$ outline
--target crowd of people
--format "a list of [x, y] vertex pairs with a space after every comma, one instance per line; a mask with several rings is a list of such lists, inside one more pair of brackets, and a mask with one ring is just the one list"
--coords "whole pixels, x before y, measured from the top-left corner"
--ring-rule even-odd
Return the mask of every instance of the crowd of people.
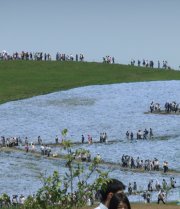
[[[159, 204], [162, 200], [163, 204], [166, 204], [166, 199], [167, 195], [166, 191], [167, 187], [167, 183], [164, 178], [161, 186], [157, 180], [154, 188], [152, 190], [153, 184], [153, 180], [150, 180], [148, 184], [148, 189], [143, 191], [138, 191], [137, 182], [129, 183], [127, 190], [127, 194], [125, 191], [126, 187], [123, 183], [116, 179], [111, 179], [111, 182], [107, 183], [108, 184], [102, 186], [102, 188], [98, 193], [98, 197], [99, 195], [100, 202], [99, 206], [94, 209], [131, 209], [131, 206], [129, 201], [128, 196], [140, 192], [139, 194], [141, 194], [143, 198], [145, 203], [150, 203], [151, 199], [152, 191], [154, 191], [158, 192], [157, 195], [157, 204]], [[176, 184], [174, 177], [171, 177], [170, 180], [170, 186], [168, 186], [172, 189], [175, 188], [175, 182]], [[164, 185], [164, 184], [166, 184], [166, 189]]]
[[[19, 137], [7, 137], [1, 136], [0, 143], [1, 147], [9, 147], [18, 146], [23, 147], [23, 145], [26, 152], [32, 151], [30, 152], [39, 151], [40, 149], [41, 154], [49, 157], [51, 153], [51, 147], [48, 145], [43, 143], [41, 136], [37, 136], [37, 142], [35, 143], [31, 141], [30, 143], [28, 137], [26, 137], [23, 139]], [[121, 158], [121, 166], [124, 167], [134, 169], [143, 169], [146, 171], [150, 171], [154, 170], [155, 171], [159, 171], [159, 161], [156, 157], [152, 160], [149, 159], [143, 160], [138, 157], [135, 159], [134, 157], [127, 155], [123, 154]], [[90, 162], [91, 160], [91, 156], [90, 152], [82, 152], [75, 156], [76, 159], [81, 159], [82, 161], [86, 161]], [[152, 138], [153, 134], [152, 135], [152, 130], [150, 127], [150, 132], [149, 134], [146, 128], [144, 132], [138, 131], [137, 134], [137, 139], [147, 139], [148, 133], [150, 138]], [[100, 143], [105, 143], [108, 141], [107, 138], [107, 134], [108, 133], [104, 132], [100, 134]], [[164, 161], [162, 166], [164, 173], [168, 173], [169, 166], [167, 161]], [[92, 137], [89, 133], [87, 137], [88, 144], [93, 144]], [[103, 160], [99, 153], [95, 156], [98, 160], [102, 162]], [[55, 144], [58, 144], [59, 142], [58, 136], [56, 134], [55, 140]], [[83, 134], [82, 135], [82, 143], [85, 143], [85, 138]], [[126, 138], [127, 136], [128, 140], [131, 135], [128, 131], [128, 135], [126, 132]], [[56, 152], [52, 155], [55, 156]]]
[[35, 145], [40, 145], [42, 144], [42, 140], [40, 136], [38, 136], [37, 141], [36, 143], [33, 142], [28, 139], [28, 137], [23, 138], [19, 137], [9, 137], [1, 136], [0, 141], [0, 146], [3, 147], [8, 147], [19, 146], [23, 146], [27, 145], [30, 146], [34, 145], [35, 148]]
[[74, 159], [79, 160], [81, 160], [83, 162], [88, 161], [86, 162], [91, 162], [91, 155], [90, 151], [80, 150], [78, 150], [78, 152], [73, 153]]
[[115, 62], [115, 58], [108, 55], [108, 56], [103, 57], [103, 63], [114, 64]]
[[43, 145], [43, 143], [40, 148], [41, 150], [41, 154], [43, 155], [47, 155], [49, 158], [51, 151], [51, 147], [47, 145]]
[[[64, 197], [64, 201], [66, 201], [66, 198], [70, 198], [70, 199], [74, 204], [72, 205], [76, 205], [76, 202], [77, 198], [84, 198], [82, 199], [86, 200], [88, 206], [92, 206], [93, 205], [95, 200], [97, 200], [101, 202], [99, 206], [95, 209], [103, 209], [101, 208], [108, 209], [118, 209], [120, 208], [131, 209], [130, 203], [128, 198], [124, 192], [125, 188], [124, 184], [120, 181], [116, 179], [110, 179], [108, 182], [103, 184], [101, 188], [97, 192], [97, 193], [88, 198], [87, 198], [85, 193], [82, 197], [82, 195], [79, 197], [79, 194], [75, 191], [73, 194], [69, 193]], [[8, 195], [4, 194], [0, 196], [0, 207], [3, 207], [8, 208], [12, 206], [16, 207], [16, 206], [24, 204], [26, 199], [24, 195], [20, 195], [18, 198], [18, 195], [13, 195], [12, 198]], [[32, 197], [36, 202], [36, 196], [34, 195]], [[63, 201], [62, 204], [63, 206]]]
[[[93, 139], [91, 134], [89, 134], [87, 135], [87, 139], [86, 139], [84, 134], [82, 134], [81, 137], [81, 143], [83, 144], [87, 142], [89, 143], [87, 144], [92, 144], [93, 143]], [[104, 133], [100, 133], [100, 135], [99, 142], [102, 143], [107, 143], [108, 141], [108, 136], [106, 132], [102, 132]]]
[[[39, 51], [34, 52], [26, 51], [20, 51], [22, 52], [15, 51], [15, 52], [11, 54], [9, 53], [5, 50], [4, 49], [1, 53], [0, 51], [0, 60], [41, 60], [48, 61], [53, 60], [51, 53]], [[58, 61], [84, 61], [84, 54], [80, 53], [81, 54], [76, 53], [74, 56], [71, 52], [71, 54], [61, 53], [62, 52], [57, 52], [55, 55], [55, 60]], [[149, 60], [145, 59], [141, 60], [139, 58], [136, 62], [133, 58], [130, 62], [131, 66], [140, 66], [148, 68], [153, 68], [155, 67], [155, 63], [153, 60]], [[162, 69], [171, 69], [170, 65], [168, 64], [167, 60], [159, 61], [158, 59], [157, 63], [157, 67], [155, 68]], [[113, 56], [108, 55], [101, 58], [103, 59], [103, 63], [114, 64], [115, 62], [115, 57]]]
[[[153, 132], [151, 127], [149, 130], [149, 132], [145, 127], [144, 131], [140, 130], [138, 130], [136, 134], [136, 138], [137, 140], [142, 139], [149, 139], [147, 138], [152, 139], [153, 137]], [[135, 139], [134, 134], [132, 131], [127, 131], [126, 133], [126, 137], [129, 141], [130, 138], [131, 141]]]
[[[140, 67], [140, 66], [150, 68], [154, 68], [155, 65], [153, 60], [149, 60], [145, 59], [147, 60], [143, 59], [142, 61], [138, 59], [136, 62], [134, 59], [131, 59], [131, 66], [135, 66], [136, 65]], [[164, 59], [161, 63], [158, 59], [157, 66], [157, 68], [160, 69], [171, 69], [171, 67], [169, 66], [167, 61], [165, 60]]]
[[[100, 202], [98, 207], [94, 208], [97, 209], [131, 209], [131, 205], [129, 200], [127, 196], [132, 195], [140, 194], [143, 198], [145, 203], [150, 203], [151, 201], [152, 192], [158, 192], [157, 195], [157, 204], [158, 204], [162, 201], [165, 205], [166, 203], [166, 199], [167, 195], [166, 192], [169, 187], [171, 189], [176, 188], [176, 182], [174, 177], [172, 177], [171, 176], [169, 186], [165, 179], [162, 180], [162, 184], [161, 185], [157, 179], [155, 185], [154, 182], [151, 178], [147, 186], [147, 190], [141, 190], [141, 187], [138, 188], [137, 182], [129, 183], [127, 187], [120, 181], [116, 179], [109, 179], [107, 182], [103, 183], [100, 189], [96, 191], [96, 193], [93, 192], [91, 196], [87, 198], [85, 194], [80, 198], [83, 198], [86, 202], [88, 207], [89, 206], [93, 206], [96, 201]], [[12, 198], [6, 194], [5, 193], [0, 196], [0, 207], [6, 207], [22, 205], [25, 203], [26, 197], [23, 195], [13, 195]], [[78, 199], [78, 195], [75, 191], [73, 194], [68, 193], [65, 198], [71, 198], [74, 203], [75, 206], [77, 197]], [[31, 198], [36, 198], [34, 194]], [[127, 188], [127, 192], [126, 193], [126, 188]]]
[[[147, 189], [144, 191], [148, 191], [150, 192], [163, 190], [165, 191], [169, 189], [169, 188], [172, 189], [176, 188], [176, 181], [174, 177], [170, 177], [169, 182], [167, 182], [163, 177], [162, 183], [160, 183], [157, 179], [155, 180], [151, 179], [151, 181], [150, 179], [147, 185]], [[140, 190], [141, 186], [142, 185], [137, 185], [137, 183], [135, 182], [129, 182], [128, 187], [128, 193], [129, 195], [138, 193], [138, 191], [141, 192], [143, 192]]]
[[20, 194], [22, 195], [12, 195], [12, 198], [8, 195], [4, 193], [0, 196], [0, 208], [7, 208], [13, 206], [13, 207], [17, 207], [19, 205], [24, 205], [25, 199], [26, 199], [24, 195]]
[[[160, 169], [160, 164], [158, 159], [156, 158], [155, 158], [152, 160], [149, 159], [143, 160], [138, 157], [135, 159], [134, 157], [127, 155], [123, 154], [121, 158], [121, 166], [126, 168], [137, 169], [144, 169], [146, 171], [159, 171]], [[163, 163], [163, 170], [165, 174], [168, 170], [168, 163], [169, 162], [165, 161]]]
[[19, 138], [17, 137], [8, 137], [6, 138], [5, 136], [1, 136], [0, 143], [1, 146], [4, 147], [9, 147], [18, 146], [19, 142]]
[[[173, 102], [166, 102], [164, 105], [164, 111], [167, 113], [175, 112], [174, 113], [180, 112], [180, 104], [175, 101], [171, 101]], [[162, 110], [161, 107], [160, 103], [152, 101], [150, 105], [150, 111], [151, 113], [156, 112], [160, 112]]]
[[[23, 139], [19, 137], [7, 137], [1, 136], [0, 143], [1, 147], [9, 147], [18, 146], [23, 147], [23, 145], [26, 152], [32, 151], [30, 152], [39, 151], [40, 149], [41, 154], [49, 157], [51, 153], [51, 147], [48, 145], [43, 143], [41, 136], [37, 136], [37, 143], [31, 142], [29, 142], [28, 136]], [[152, 160], [149, 159], [143, 160], [138, 157], [135, 159], [134, 157], [127, 155], [123, 154], [121, 158], [121, 166], [124, 167], [134, 169], [143, 169], [146, 171], [152, 171], [150, 170], [159, 171], [159, 161], [156, 157]], [[90, 162], [91, 160], [91, 156], [90, 152], [82, 152], [75, 156], [76, 159], [81, 159], [82, 161], [86, 161]], [[147, 134], [148, 136], [147, 129], [144, 129], [147, 130], [143, 132], [139, 131], [137, 133], [137, 139], [147, 139]], [[107, 132], [100, 133], [100, 143], [106, 143], [107, 141], [107, 134]], [[163, 161], [163, 169], [164, 173], [168, 173], [169, 166], [167, 161]], [[87, 139], [89, 144], [92, 144], [92, 136], [88, 133]], [[99, 153], [95, 156], [98, 160], [103, 161], [103, 160]], [[58, 136], [56, 134], [55, 140], [55, 144], [58, 144], [59, 142]], [[152, 129], [150, 129], [149, 137], [152, 138], [153, 134], [152, 133]], [[82, 143], [85, 143], [85, 138], [83, 134], [82, 135]], [[127, 138], [129, 139], [129, 134], [126, 133]], [[54, 152], [53, 156], [56, 154]]]
[[176, 181], [174, 177], [170, 177], [169, 183], [163, 178], [161, 185], [160, 183], [156, 178], [156, 181], [153, 181], [152, 179], [148, 182], [147, 186], [147, 190], [151, 192], [153, 191], [157, 191], [160, 192], [158, 191], [163, 190], [165, 191], [169, 189], [172, 189], [176, 187]]
[[166, 193], [166, 192], [168, 189], [172, 189], [176, 188], [176, 181], [174, 177], [170, 177], [170, 179], [169, 183], [164, 179], [163, 178], [161, 185], [160, 182], [156, 179], [155, 181], [151, 179], [148, 183], [147, 185], [147, 189], [142, 191], [140, 190], [141, 186], [140, 185], [138, 190], [138, 186], [136, 182], [131, 183], [131, 181], [128, 185], [128, 187], [127, 189], [128, 195], [137, 194], [142, 194], [142, 198], [143, 197], [145, 203], [149, 203], [151, 202], [152, 192], [157, 192], [157, 203], [159, 204], [161, 200], [165, 205], [165, 203], [167, 194]]
[[104, 133], [100, 133], [100, 143], [107, 143], [108, 141], [108, 137], [106, 132], [102, 132]]
[[42, 138], [39, 136], [38, 135], [37, 142], [38, 143], [29, 142], [28, 136], [23, 139], [19, 137], [8, 137], [6, 138], [5, 136], [1, 136], [0, 143], [1, 146], [4, 147], [10, 147], [19, 146], [23, 147], [23, 145], [26, 152], [32, 151], [31, 152], [37, 151], [36, 145], [38, 145], [40, 146], [41, 154], [43, 155], [47, 155], [49, 158], [51, 151], [51, 149], [48, 145], [44, 144], [43, 143]]
[[15, 52], [12, 54], [10, 54], [4, 50], [1, 54], [0, 52], [0, 60], [37, 60], [35, 61], [40, 60], [48, 61], [52, 59], [50, 54], [45, 52], [26, 52], [28, 51]]
[[169, 185], [165, 179], [162, 180], [162, 184], [161, 185], [157, 179], [154, 186], [153, 184], [154, 180], [150, 180], [147, 186], [147, 190], [143, 192], [143, 197], [145, 202], [150, 203], [151, 193], [151, 192], [156, 191], [158, 192], [157, 197], [157, 203], [159, 204], [161, 200], [165, 205], [166, 199], [166, 195], [167, 197], [166, 191], [169, 189], [173, 189], [177, 186], [175, 186], [176, 182], [174, 177], [170, 177], [170, 181]]
[[[33, 60], [38, 61], [36, 60], [43, 61], [48, 61], [52, 60], [52, 55], [50, 53], [44, 52], [31, 52], [25, 51], [17, 52], [17, 51], [11, 54], [4, 50], [0, 53], [0, 60]], [[84, 61], [84, 56], [81, 52], [81, 54], [76, 54], [75, 56], [72, 54], [68, 54], [57, 52], [56, 55], [56, 61]]]
[[81, 54], [76, 54], [75, 56], [72, 54], [68, 55], [70, 54], [68, 54], [57, 52], [56, 55], [56, 61], [77, 61], [75, 62], [82, 61], [80, 62], [84, 61], [84, 56], [81, 52]]

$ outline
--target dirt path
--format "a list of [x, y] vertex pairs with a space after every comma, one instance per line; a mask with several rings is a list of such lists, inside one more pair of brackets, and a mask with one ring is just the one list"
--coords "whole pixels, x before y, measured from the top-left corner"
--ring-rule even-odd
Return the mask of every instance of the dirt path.
[[[131, 203], [131, 209], [180, 209], [180, 205], [170, 204], [172, 203], [164, 204], [159, 204], [159, 205], [155, 203], [148, 204], [140, 203]], [[80, 209], [95, 209], [93, 208], [97, 207], [97, 205], [93, 207], [84, 207]]]

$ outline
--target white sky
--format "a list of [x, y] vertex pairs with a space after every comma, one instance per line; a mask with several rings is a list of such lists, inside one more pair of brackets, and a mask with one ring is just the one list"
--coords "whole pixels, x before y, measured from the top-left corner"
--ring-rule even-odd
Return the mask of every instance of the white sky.
[[156, 67], [158, 59], [159, 61], [167, 60], [169, 65], [178, 70], [180, 63], [180, 0], [0, 0], [0, 51], [6, 50], [10, 53], [17, 51], [41, 51], [50, 53], [54, 59], [57, 51], [71, 55], [83, 53], [86, 61], [102, 61], [102, 57], [107, 55], [114, 56], [117, 63], [129, 64], [131, 59], [141, 59], [153, 60]]

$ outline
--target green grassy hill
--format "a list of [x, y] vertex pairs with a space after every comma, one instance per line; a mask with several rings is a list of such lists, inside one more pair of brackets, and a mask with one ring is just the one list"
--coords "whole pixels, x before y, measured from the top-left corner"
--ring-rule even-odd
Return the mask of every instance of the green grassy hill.
[[172, 70], [154, 69], [139, 67], [135, 67], [126, 65], [114, 64], [78, 62], [71, 62], [49, 61], [48, 62], [42, 61], [0, 61], [0, 103], [24, 98], [28, 98], [34, 96], [48, 93], [72, 88], [82, 86], [101, 84], [108, 84], [126, 82], [150, 81], [163, 80], [180, 80], [180, 72]]

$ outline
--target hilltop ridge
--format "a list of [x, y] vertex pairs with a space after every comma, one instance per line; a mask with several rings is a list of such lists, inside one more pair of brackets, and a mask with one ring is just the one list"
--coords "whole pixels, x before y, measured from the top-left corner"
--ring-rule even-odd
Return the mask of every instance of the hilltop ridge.
[[28, 98], [35, 96], [72, 88], [91, 85], [98, 85], [128, 82], [152, 81], [171, 80], [180, 80], [180, 71], [153, 68], [149, 68], [127, 65], [102, 63], [88, 62], [45, 61], [28, 61], [22, 60], [18, 61], [16, 60], [14, 61], [0, 61], [0, 103], [4, 103], [10, 101], [21, 99]]

